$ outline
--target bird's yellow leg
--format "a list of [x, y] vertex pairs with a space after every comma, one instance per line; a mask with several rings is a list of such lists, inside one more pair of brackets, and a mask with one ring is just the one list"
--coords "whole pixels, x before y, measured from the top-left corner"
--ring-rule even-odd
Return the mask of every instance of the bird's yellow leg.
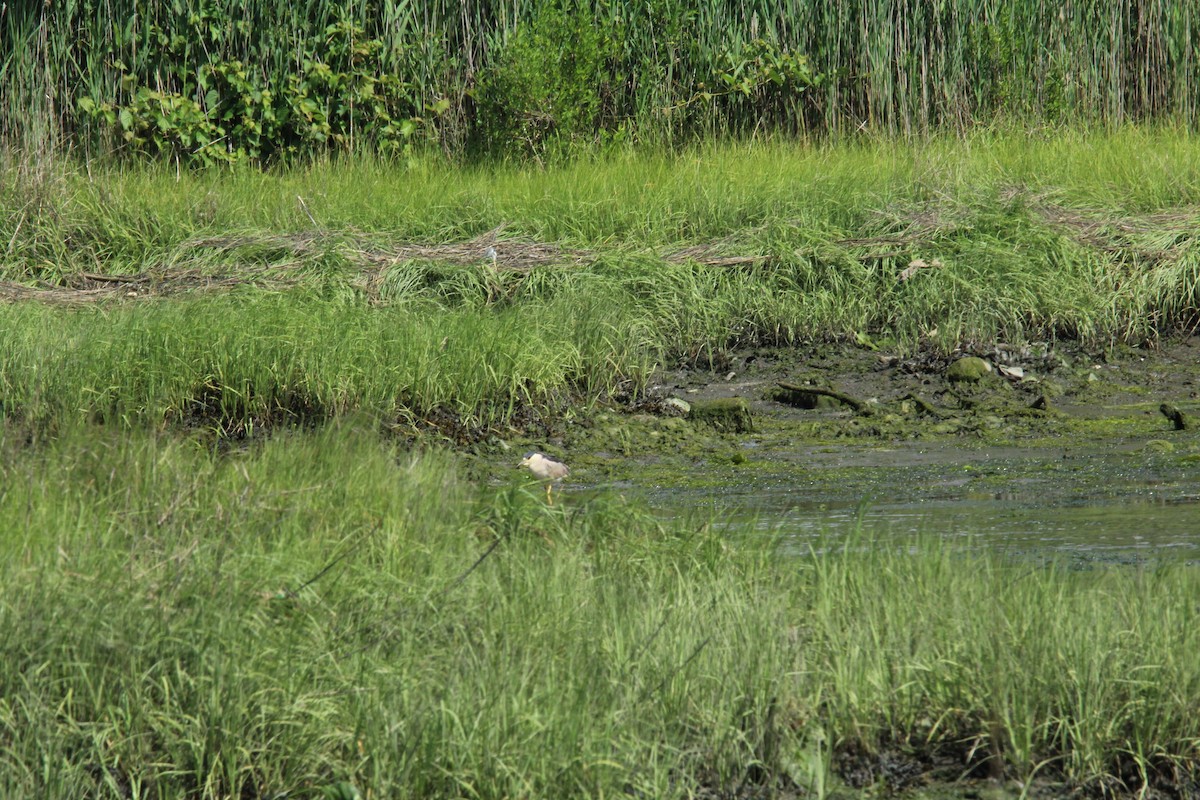
[[553, 505], [552, 495], [551, 493], [553, 484], [547, 484], [546, 489], [546, 493], [548, 505]]

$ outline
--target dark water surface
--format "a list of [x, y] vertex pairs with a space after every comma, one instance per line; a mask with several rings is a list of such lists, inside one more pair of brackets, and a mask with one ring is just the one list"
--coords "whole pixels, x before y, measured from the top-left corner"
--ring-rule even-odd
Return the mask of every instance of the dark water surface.
[[1160, 451], [1143, 443], [1118, 444], [1102, 449], [1080, 450], [1009, 448], [956, 449], [952, 447], [904, 446], [892, 448], [822, 448], [797, 453], [769, 464], [755, 464], [752, 453], [746, 464], [698, 465], [685, 486], [662, 485], [644, 490], [649, 503], [671, 517], [699, 509], [717, 510], [730, 525], [750, 522], [794, 538], [799, 547], [812, 538], [847, 535], [860, 527], [869, 534], [900, 536], [919, 534], [957, 538], [1015, 555], [1061, 556], [1080, 564], [1103, 562], [1185, 561], [1200, 564], [1200, 458]]

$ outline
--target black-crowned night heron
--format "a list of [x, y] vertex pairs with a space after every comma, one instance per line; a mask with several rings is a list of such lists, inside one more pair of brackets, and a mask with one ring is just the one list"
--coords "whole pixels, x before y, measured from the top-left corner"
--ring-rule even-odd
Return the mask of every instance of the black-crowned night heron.
[[548, 504], [553, 505], [551, 490], [554, 484], [559, 483], [569, 474], [570, 470], [564, 463], [553, 459], [539, 452], [534, 451], [526, 454], [518, 466], [525, 466], [540, 480], [546, 482], [546, 489]]

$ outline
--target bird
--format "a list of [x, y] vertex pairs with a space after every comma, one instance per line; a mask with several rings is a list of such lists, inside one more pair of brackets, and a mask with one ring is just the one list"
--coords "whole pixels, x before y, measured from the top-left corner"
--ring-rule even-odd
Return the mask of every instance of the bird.
[[560, 483], [570, 472], [569, 467], [564, 463], [551, 458], [539, 452], [532, 451], [527, 453], [517, 467], [525, 466], [540, 480], [546, 482], [546, 491], [548, 504], [553, 505], [551, 489], [555, 483]]

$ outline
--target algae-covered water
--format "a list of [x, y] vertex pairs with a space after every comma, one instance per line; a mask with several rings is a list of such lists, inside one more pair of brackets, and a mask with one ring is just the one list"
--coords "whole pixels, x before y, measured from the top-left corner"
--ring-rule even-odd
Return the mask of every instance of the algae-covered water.
[[756, 469], [741, 465], [695, 466], [689, 486], [661, 485], [643, 490], [648, 502], [670, 517], [700, 508], [716, 510], [731, 525], [753, 524], [778, 533], [803, 548], [817, 539], [826, 542], [860, 528], [870, 533], [898, 537], [920, 534], [969, 540], [974, 544], [1025, 557], [1065, 557], [1071, 564], [1200, 561], [1200, 465], [1194, 459], [1132, 444], [1085, 450], [962, 447], [915, 445], [896, 447], [845, 447], [797, 451], [790, 461]]

